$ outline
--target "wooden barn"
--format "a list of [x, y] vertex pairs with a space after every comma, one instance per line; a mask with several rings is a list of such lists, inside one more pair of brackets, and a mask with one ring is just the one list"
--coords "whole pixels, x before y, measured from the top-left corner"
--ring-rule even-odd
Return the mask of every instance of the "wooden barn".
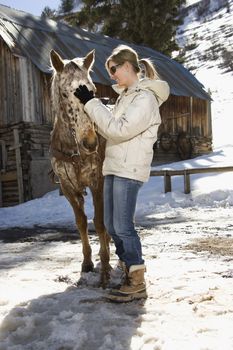
[[[96, 49], [96, 60], [92, 76], [100, 97], [109, 97], [112, 102], [116, 97], [111, 87], [112, 82], [109, 78], [104, 66], [105, 61], [114, 47], [124, 42], [104, 36], [88, 32], [78, 28], [74, 29], [63, 23], [57, 23], [51, 20], [43, 20], [30, 14], [0, 5], [0, 206], [10, 206], [36, 198], [55, 188], [48, 176], [50, 166], [49, 151], [50, 133], [52, 125], [50, 90], [51, 75], [49, 57], [49, 53], [52, 48], [59, 52], [63, 58], [71, 58], [84, 56], [92, 49]], [[212, 148], [212, 138], [210, 104], [210, 96], [205, 92], [201, 83], [181, 65], [169, 58], [149, 48], [135, 45], [130, 45], [138, 51], [140, 57], [150, 57], [155, 64], [161, 77], [170, 83], [171, 95], [161, 109], [162, 123], [159, 130], [158, 140], [154, 147], [155, 153], [154, 164], [194, 157], [201, 154], [210, 152]]]

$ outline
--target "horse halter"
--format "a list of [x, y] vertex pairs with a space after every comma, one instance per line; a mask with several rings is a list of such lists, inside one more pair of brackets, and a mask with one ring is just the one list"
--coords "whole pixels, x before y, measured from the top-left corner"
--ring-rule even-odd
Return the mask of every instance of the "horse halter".
[[[97, 139], [96, 149], [92, 151], [88, 150], [87, 149], [83, 144], [83, 142], [80, 143], [77, 138], [76, 133], [69, 120], [69, 125], [70, 131], [74, 139], [76, 145], [77, 151], [75, 152], [71, 155], [71, 158], [75, 159], [76, 157], [80, 157], [80, 158], [82, 162], [81, 149], [85, 154], [87, 156], [97, 153], [95, 154], [98, 154], [99, 141], [97, 136], [96, 141]], [[94, 125], [94, 127], [96, 133], [96, 128]]]

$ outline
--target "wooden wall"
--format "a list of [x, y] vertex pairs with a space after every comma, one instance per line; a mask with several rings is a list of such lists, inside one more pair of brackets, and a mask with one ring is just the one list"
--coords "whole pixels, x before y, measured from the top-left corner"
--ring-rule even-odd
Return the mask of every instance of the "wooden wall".
[[162, 105], [160, 109], [162, 120], [162, 124], [160, 128], [160, 132], [167, 132], [174, 135], [182, 131], [187, 132], [191, 136], [195, 136], [212, 137], [212, 131], [210, 125], [211, 125], [208, 104], [209, 106], [209, 101], [193, 97], [177, 96], [171, 95], [167, 101]]
[[34, 64], [24, 56], [14, 56], [0, 37], [0, 116], [0, 127], [23, 121], [39, 124], [51, 124], [51, 118], [50, 87], [51, 75], [44, 74], [36, 68]]
[[1, 154], [5, 153], [4, 160], [1, 155], [0, 188], [0, 206], [11, 206], [17, 204], [39, 197], [48, 192], [56, 188], [49, 179], [48, 172], [51, 167], [50, 163], [49, 150], [51, 126], [45, 125], [36, 125], [32, 123], [27, 123], [21, 122], [8, 127], [0, 128], [0, 138], [1, 142], [0, 146]]
[[[154, 163], [163, 163], [191, 158], [203, 154], [208, 153], [212, 151], [212, 135], [211, 118], [210, 101], [193, 97], [177, 96], [171, 95], [167, 101], [161, 106], [160, 110], [162, 122], [159, 129], [158, 136], [158, 141], [155, 146], [155, 152]], [[185, 137], [186, 141], [186, 148], [190, 149], [186, 152], [187, 157], [181, 153], [178, 147], [178, 139], [181, 135]]]
[[22, 120], [23, 115], [22, 112], [22, 95], [20, 79], [19, 65], [19, 61], [17, 57], [13, 56], [9, 49], [0, 37], [0, 126], [6, 125], [9, 123], [13, 123]]

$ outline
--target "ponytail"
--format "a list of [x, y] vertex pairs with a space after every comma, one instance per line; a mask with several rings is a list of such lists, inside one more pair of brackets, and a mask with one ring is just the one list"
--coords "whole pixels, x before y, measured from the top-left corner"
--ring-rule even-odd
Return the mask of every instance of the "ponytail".
[[146, 58], [139, 60], [140, 65], [144, 66], [143, 67], [141, 70], [142, 75], [151, 79], [160, 79], [158, 72], [156, 70], [154, 65], [150, 59]]
[[148, 58], [144, 58], [140, 60], [139, 61], [138, 55], [136, 51], [130, 47], [125, 45], [119, 45], [119, 46], [115, 48], [112, 52], [112, 53], [107, 59], [105, 65], [105, 66], [108, 72], [109, 70], [109, 62], [112, 61], [117, 64], [121, 65], [125, 62], [129, 62], [132, 66], [135, 72], [135, 73], [139, 74], [141, 78], [146, 77], [150, 79], [160, 79], [160, 77], [154, 65], [150, 59]]

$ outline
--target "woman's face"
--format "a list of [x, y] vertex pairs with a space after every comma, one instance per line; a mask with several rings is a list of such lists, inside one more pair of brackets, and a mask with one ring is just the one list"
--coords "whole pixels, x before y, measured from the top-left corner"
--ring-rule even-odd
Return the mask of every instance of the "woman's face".
[[109, 61], [109, 67], [110, 77], [114, 80], [115, 80], [117, 84], [121, 87], [127, 87], [131, 85], [132, 84], [132, 80], [135, 76], [135, 72], [133, 70], [131, 65], [127, 62], [126, 62], [123, 64], [117, 64], [117, 63], [113, 61]]

